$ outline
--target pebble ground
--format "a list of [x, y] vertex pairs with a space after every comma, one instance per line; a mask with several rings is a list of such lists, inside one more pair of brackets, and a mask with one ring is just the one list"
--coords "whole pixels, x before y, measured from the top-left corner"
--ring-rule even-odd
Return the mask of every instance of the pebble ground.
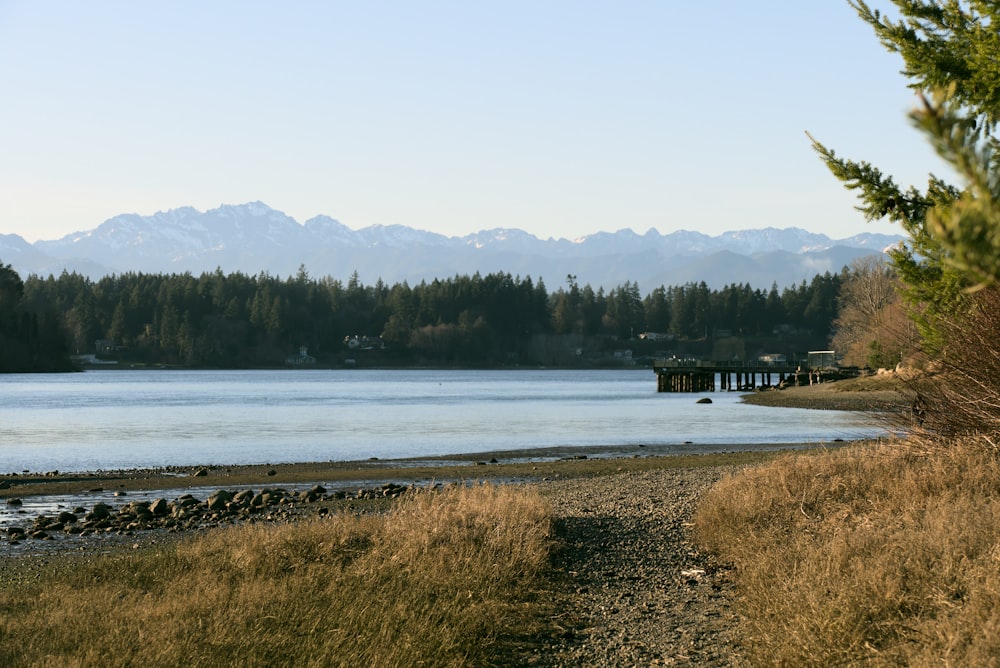
[[725, 570], [718, 567], [692, 545], [689, 535], [693, 512], [700, 496], [729, 469], [714, 467], [622, 473], [617, 475], [539, 483], [556, 510], [558, 537], [563, 545], [555, 562], [571, 593], [556, 616], [565, 633], [536, 647], [528, 662], [537, 666], [743, 666], [734, 633], [738, 618], [729, 605], [730, 584]]

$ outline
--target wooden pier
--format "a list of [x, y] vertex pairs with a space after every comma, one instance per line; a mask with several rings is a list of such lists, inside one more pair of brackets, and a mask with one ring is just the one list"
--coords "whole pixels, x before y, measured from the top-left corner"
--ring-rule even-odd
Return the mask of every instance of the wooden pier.
[[657, 392], [702, 392], [715, 391], [717, 386], [723, 391], [750, 391], [760, 386], [770, 386], [785, 382], [791, 377], [797, 385], [801, 376], [809, 383], [809, 370], [805, 365], [798, 363], [771, 361], [734, 361], [724, 362], [695, 360], [659, 359], [654, 361], [653, 368], [657, 376]]

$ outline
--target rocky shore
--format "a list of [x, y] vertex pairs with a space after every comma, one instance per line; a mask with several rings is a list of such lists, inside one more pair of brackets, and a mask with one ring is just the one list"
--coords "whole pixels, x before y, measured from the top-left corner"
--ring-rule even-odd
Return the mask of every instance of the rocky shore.
[[[340, 512], [372, 512], [386, 508], [393, 499], [406, 492], [410, 485], [387, 482], [345, 490], [329, 490], [320, 485], [237, 487], [216, 489], [200, 488], [197, 494], [182, 491], [176, 495], [157, 495], [164, 489], [154, 489], [141, 500], [120, 492], [113, 502], [99, 501], [76, 506], [58, 505], [52, 512], [24, 513], [21, 520], [0, 527], [0, 589], [15, 582], [35, 580], [41, 572], [54, 568], [73, 569], [93, 555], [158, 546], [218, 527], [241, 524], [281, 524], [312, 516]], [[6, 503], [29, 503], [32, 497], [10, 497]]]
[[[188, 492], [171, 500], [161, 497], [150, 500], [125, 501], [116, 507], [104, 502], [95, 503], [89, 509], [83, 506], [62, 510], [55, 514], [38, 514], [26, 525], [12, 524], [3, 531], [9, 545], [19, 545], [23, 540], [51, 541], [62, 535], [80, 538], [91, 536], [112, 535], [129, 537], [143, 532], [160, 531], [171, 533], [213, 528], [226, 524], [288, 521], [307, 513], [306, 505], [318, 506], [307, 510], [325, 514], [330, 510], [322, 502], [383, 499], [393, 499], [408, 490], [409, 486], [387, 483], [377, 487], [363, 488], [355, 492], [329, 491], [319, 484], [300, 491], [292, 491], [278, 487], [265, 487], [255, 491], [248, 488], [232, 490], [218, 489], [202, 500]], [[20, 506], [24, 501], [15, 497], [7, 500], [7, 505]]]
[[51, 473], [39, 476], [21, 475], [0, 476], [0, 555], [13, 558], [138, 543], [231, 524], [289, 521], [315, 513], [376, 511], [409, 488], [433, 486], [458, 481], [489, 480], [504, 483], [542, 483], [569, 479], [582, 482], [622, 472], [664, 468], [711, 467], [720, 462], [752, 462], [769, 457], [773, 449], [763, 445], [743, 445], [726, 454], [698, 454], [663, 456], [639, 447], [594, 456], [578, 453], [538, 462], [491, 459], [466, 462], [376, 462], [309, 463], [269, 466], [206, 467], [190, 471], [172, 470], [104, 472], [83, 475]]

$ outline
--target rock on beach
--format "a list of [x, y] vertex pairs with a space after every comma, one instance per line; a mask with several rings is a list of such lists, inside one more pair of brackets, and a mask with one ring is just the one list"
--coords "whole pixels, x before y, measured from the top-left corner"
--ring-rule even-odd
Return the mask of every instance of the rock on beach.
[[117, 507], [103, 502], [96, 503], [88, 510], [83, 507], [61, 512], [55, 518], [42, 514], [25, 520], [27, 526], [11, 525], [4, 531], [9, 543], [16, 544], [25, 538], [52, 539], [61, 536], [83, 537], [99, 534], [131, 535], [137, 532], [160, 530], [175, 532], [256, 521], [287, 521], [301, 514], [307, 506], [324, 501], [359, 499], [394, 498], [414, 487], [389, 483], [370, 488], [362, 488], [353, 493], [341, 491], [330, 492], [319, 484], [297, 492], [275, 487], [259, 489], [215, 490], [202, 501], [191, 494], [184, 494], [173, 500], [162, 499], [129, 501]]

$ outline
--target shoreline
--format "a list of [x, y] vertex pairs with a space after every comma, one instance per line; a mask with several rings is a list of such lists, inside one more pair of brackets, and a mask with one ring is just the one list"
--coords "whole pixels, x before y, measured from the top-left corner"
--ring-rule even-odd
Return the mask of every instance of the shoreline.
[[[560, 494], [559, 489], [590, 489], [592, 485], [634, 476], [659, 475], [716, 476], [720, 470], [731, 471], [760, 464], [787, 450], [766, 444], [754, 444], [716, 453], [660, 454], [644, 455], [625, 452], [613, 457], [576, 456], [557, 459], [515, 462], [469, 462], [432, 466], [422, 465], [400, 466], [401, 460], [315, 464], [303, 463], [269, 467], [262, 465], [217, 468], [202, 476], [182, 476], [161, 471], [129, 472], [96, 477], [71, 476], [64, 480], [49, 478], [0, 490], [9, 499], [0, 509], [0, 584], [48, 563], [62, 562], [66, 558], [158, 545], [224, 527], [251, 524], [281, 524], [340, 513], [361, 514], [384, 512], [396, 498], [412, 490], [483, 483], [541, 486], [544, 494]], [[789, 445], [796, 449], [826, 448], [832, 444], [805, 443]]]
[[[838, 439], [828, 442], [707, 444], [567, 446], [410, 458], [268, 464], [224, 464], [76, 473], [10, 474], [0, 476], [0, 529], [7, 539], [0, 544], [27, 546], [18, 553], [61, 551], [61, 547], [107, 539], [162, 535], [164, 527], [183, 533], [249, 521], [285, 521], [317, 512], [360, 511], [380, 505], [407, 489], [454, 483], [484, 482], [534, 484], [565, 480], [585, 480], [646, 471], [750, 466], [772, 458], [781, 452], [837, 448], [864, 441]], [[844, 391], [828, 385], [759, 392], [742, 397], [749, 403], [803, 407], [838, 410], [872, 410], [874, 392]], [[185, 504], [198, 505], [199, 514], [182, 525], [153, 517], [134, 525], [120, 524], [88, 527], [82, 520], [100, 506], [114, 514], [148, 514], [148, 508], [158, 502], [173, 515], [186, 496]], [[211, 508], [213, 496], [274, 494], [276, 513], [265, 507]], [[70, 508], [75, 516], [54, 532], [49, 525], [52, 516], [66, 516]], [[900, 407], [897, 392], [894, 400], [886, 393], [881, 406], [883, 411]], [[841, 399], [853, 396], [853, 403]]]
[[[30, 472], [0, 474], [0, 500], [47, 494], [83, 494], [98, 488], [131, 491], [236, 485], [268, 485], [317, 483], [332, 484], [407, 479], [431, 479], [443, 477], [463, 479], [530, 477], [540, 469], [552, 469], [557, 463], [575, 462], [577, 468], [596, 470], [607, 467], [600, 462], [619, 462], [629, 458], [674, 457], [678, 458], [842, 446], [848, 442], [839, 438], [829, 442], [706, 443], [686, 442], [655, 445], [640, 444], [542, 447], [522, 450], [499, 450], [406, 458], [247, 464], [208, 462], [192, 465], [149, 468], [74, 472]], [[740, 401], [751, 405], [819, 410], [855, 411], [887, 414], [887, 419], [910, 406], [903, 386], [895, 378], [870, 377], [774, 390], [765, 390], [741, 394]]]
[[[22, 515], [21, 521], [37, 525], [16, 537], [0, 529], [0, 587], [42, 579], [54, 570], [77, 569], [99, 557], [159, 551], [221, 527], [267, 523], [282, 524], [316, 517], [384, 512], [408, 488], [486, 482], [522, 484], [537, 489], [551, 506], [556, 547], [553, 553], [552, 580], [562, 608], [559, 633], [529, 639], [520, 650], [525, 662], [540, 666], [595, 665], [659, 665], [677, 657], [704, 665], [745, 665], [739, 641], [739, 613], [729, 605], [736, 595], [728, 570], [691, 542], [692, 516], [703, 494], [722, 478], [762, 464], [787, 452], [839, 448], [866, 442], [836, 439], [832, 442], [705, 444], [564, 447], [383, 460], [190, 467], [35, 476], [0, 476], [0, 485], [20, 482], [0, 491], [0, 500], [22, 494], [28, 510], [31, 495], [79, 493], [90, 509], [103, 504], [92, 490], [100, 488], [109, 507], [103, 520], [81, 512], [72, 521], [78, 532], [38, 526], [37, 513]], [[748, 397], [799, 403], [798, 408], [845, 410], [844, 392], [828, 387], [804, 392], [758, 392]], [[251, 507], [214, 504], [218, 491], [243, 487], [262, 495], [280, 491], [280, 500]], [[150, 519], [155, 507], [146, 491], [156, 494], [170, 490], [170, 511]], [[853, 410], [871, 410], [873, 394], [855, 398]], [[196, 504], [181, 503], [188, 495], [198, 497]], [[48, 511], [50, 521], [63, 513]]]
[[621, 468], [623, 462], [647, 459], [660, 459], [678, 466], [705, 466], [707, 461], [783, 451], [838, 447], [858, 441], [837, 439], [829, 442], [710, 444], [687, 443], [666, 445], [563, 446], [518, 450], [505, 450], [411, 458], [318, 462], [293, 462], [277, 464], [208, 464], [192, 467], [187, 466], [63, 473], [27, 474], [0, 474], [0, 500], [43, 495], [82, 495], [117, 491], [130, 492], [235, 486], [265, 486], [323, 484], [332, 486], [405, 480], [460, 479], [528, 479], [562, 471], [567, 475], [590, 476]]
[[745, 394], [740, 399], [749, 405], [817, 410], [832, 410], [892, 414], [908, 410], [912, 404], [912, 392], [904, 382], [892, 375], [863, 377], [820, 383], [813, 385], [788, 387], [780, 390], [763, 390]]

